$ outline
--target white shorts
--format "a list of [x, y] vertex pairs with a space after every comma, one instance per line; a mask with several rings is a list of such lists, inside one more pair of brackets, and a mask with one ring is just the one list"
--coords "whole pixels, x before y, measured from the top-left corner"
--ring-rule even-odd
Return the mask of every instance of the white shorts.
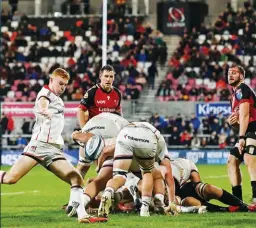
[[[121, 160], [130, 159], [137, 160], [142, 170], [152, 169], [151, 165], [154, 165], [155, 158], [157, 150], [157, 138], [153, 131], [145, 127], [131, 125], [124, 128], [118, 135], [115, 150], [114, 157], [114, 161]], [[120, 170], [120, 168], [116, 170], [114, 165], [114, 172]]]
[[29, 143], [24, 149], [23, 153], [21, 154], [32, 158], [35, 160], [43, 166], [48, 169], [49, 166], [54, 162], [58, 160], [66, 160], [66, 159], [63, 153], [63, 146], [62, 146], [58, 144], [53, 144], [47, 143], [32, 139]]

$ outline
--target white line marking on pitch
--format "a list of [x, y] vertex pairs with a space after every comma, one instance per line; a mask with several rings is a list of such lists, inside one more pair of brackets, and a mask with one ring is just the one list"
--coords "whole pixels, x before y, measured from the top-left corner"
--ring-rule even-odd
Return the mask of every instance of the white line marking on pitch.
[[25, 191], [19, 192], [11, 192], [7, 193], [9, 192], [3, 193], [1, 193], [1, 197], [3, 195], [19, 195], [29, 193], [37, 193], [41, 191], [35, 190], [34, 191], [30, 191], [24, 192]]
[[220, 178], [225, 178], [229, 176], [227, 175], [218, 175], [214, 176], [206, 176], [205, 178], [215, 179]]

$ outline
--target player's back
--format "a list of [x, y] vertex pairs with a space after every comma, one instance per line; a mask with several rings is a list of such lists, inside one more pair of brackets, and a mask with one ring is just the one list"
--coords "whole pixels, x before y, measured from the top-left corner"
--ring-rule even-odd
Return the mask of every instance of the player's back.
[[120, 116], [116, 114], [110, 113], [102, 113], [96, 116], [95, 116], [89, 120], [83, 128], [82, 131], [85, 132], [89, 132], [97, 135], [101, 135], [104, 139], [117, 137], [118, 133], [127, 125], [130, 123], [127, 120]]
[[191, 161], [187, 159], [179, 158], [171, 161], [172, 171], [174, 178], [179, 182], [180, 186], [184, 184], [184, 183], [190, 179], [191, 172], [194, 171], [198, 171], [197, 166], [196, 168], [195, 164]]

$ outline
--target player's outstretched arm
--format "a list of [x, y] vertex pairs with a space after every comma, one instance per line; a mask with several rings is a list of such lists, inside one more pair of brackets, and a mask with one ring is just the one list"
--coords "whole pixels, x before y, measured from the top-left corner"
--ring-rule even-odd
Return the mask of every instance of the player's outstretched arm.
[[38, 104], [39, 108], [39, 114], [40, 114], [48, 119], [51, 119], [51, 115], [48, 109], [49, 103], [49, 99], [48, 99], [45, 97], [41, 97], [39, 100]]

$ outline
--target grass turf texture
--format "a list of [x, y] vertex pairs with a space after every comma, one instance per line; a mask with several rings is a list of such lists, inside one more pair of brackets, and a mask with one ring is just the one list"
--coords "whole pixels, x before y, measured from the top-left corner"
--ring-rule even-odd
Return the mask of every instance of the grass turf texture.
[[[83, 226], [98, 227], [145, 227], [149, 228], [158, 227], [170, 227], [174, 228], [179, 227], [186, 228], [228, 227], [256, 227], [256, 213], [208, 213], [200, 215], [198, 214], [183, 214], [176, 217], [158, 216], [154, 215], [148, 218], [142, 218], [134, 214], [116, 214], [110, 215], [108, 223], [94, 224], [79, 224], [75, 218], [69, 218], [65, 215], [63, 210], [60, 209], [62, 205], [66, 203], [69, 197], [69, 186], [65, 183], [43, 168], [39, 166], [35, 168], [26, 176], [16, 184], [11, 186], [1, 185], [1, 227], [44, 227], [51, 228], [66, 227], [70, 228]], [[222, 165], [199, 165], [198, 167], [204, 182], [214, 184], [231, 192], [231, 190], [227, 175], [226, 166]], [[245, 167], [242, 165], [243, 177], [243, 194], [245, 202], [249, 202], [251, 195], [250, 181]], [[87, 177], [92, 177], [95, 173], [92, 167]], [[8, 167], [1, 167], [5, 170], [8, 170]], [[218, 201], [210, 201], [215, 203]], [[16, 193], [12, 195], [9, 193]]]

